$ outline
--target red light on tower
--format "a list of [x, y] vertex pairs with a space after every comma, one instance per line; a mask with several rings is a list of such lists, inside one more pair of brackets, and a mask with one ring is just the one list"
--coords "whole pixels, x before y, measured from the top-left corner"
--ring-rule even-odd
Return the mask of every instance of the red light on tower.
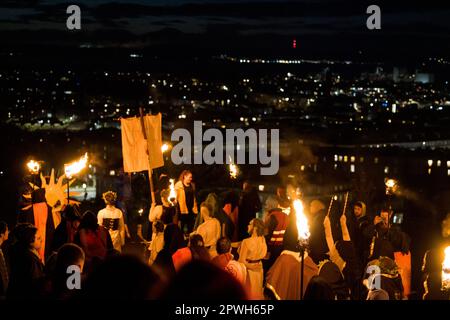
[[297, 45], [296, 39], [293, 39], [292, 46], [293, 49], [296, 49], [296, 45]]

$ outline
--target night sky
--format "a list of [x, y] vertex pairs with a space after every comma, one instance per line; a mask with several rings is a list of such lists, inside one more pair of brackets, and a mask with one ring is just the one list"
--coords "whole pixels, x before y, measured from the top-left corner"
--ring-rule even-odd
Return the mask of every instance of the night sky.
[[[375, 1], [321, 0], [279, 1], [249, 0], [242, 1], [202, 0], [163, 0], [145, 1], [141, 0], [121, 1], [91, 0], [77, 1], [39, 0], [19, 1], [1, 0], [0, 5], [0, 34], [4, 46], [47, 44], [67, 46], [79, 46], [87, 43], [94, 46], [138, 48], [147, 47], [173, 49], [184, 48], [189, 52], [212, 51], [226, 53], [237, 51], [263, 54], [290, 53], [293, 38], [297, 40], [297, 53], [358, 53], [363, 54], [402, 55], [431, 55], [448, 56], [450, 52], [450, 5], [444, 1]], [[66, 9], [69, 4], [78, 4], [82, 9], [82, 30], [69, 32], [66, 28]], [[366, 28], [366, 6], [377, 3], [382, 9], [382, 30], [371, 31]]]

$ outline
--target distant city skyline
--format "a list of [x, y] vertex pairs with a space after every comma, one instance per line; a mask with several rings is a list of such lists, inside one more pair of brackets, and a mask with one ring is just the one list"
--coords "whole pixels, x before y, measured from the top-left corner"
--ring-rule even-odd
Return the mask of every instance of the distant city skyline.
[[[371, 2], [365, 0], [351, 4], [343, 0], [305, 0], [281, 2], [266, 0], [225, 1], [221, 0], [125, 1], [88, 0], [76, 1], [45, 0], [15, 1], [5, 0], [0, 5], [0, 34], [5, 46], [34, 44], [79, 46], [88, 43], [97, 46], [141, 48], [145, 47], [184, 48], [196, 53], [208, 50], [215, 52], [276, 52], [297, 54], [308, 53], [334, 53], [357, 52], [361, 54], [410, 55], [449, 55], [450, 48], [450, 5], [442, 2], [417, 3], [409, 1], [377, 1], [382, 11], [382, 30], [369, 31], [366, 27], [366, 8]], [[82, 30], [69, 32], [66, 28], [65, 22], [68, 15], [64, 12], [69, 4], [78, 4], [82, 11]], [[292, 48], [292, 39], [296, 40], [296, 49]]]

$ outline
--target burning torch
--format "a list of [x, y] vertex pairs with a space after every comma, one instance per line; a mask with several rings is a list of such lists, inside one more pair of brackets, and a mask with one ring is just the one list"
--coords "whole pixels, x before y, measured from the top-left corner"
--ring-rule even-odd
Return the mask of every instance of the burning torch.
[[70, 179], [74, 176], [81, 172], [87, 165], [88, 161], [88, 155], [86, 152], [80, 159], [68, 164], [64, 164], [64, 168], [65, 174], [67, 180], [67, 202], [69, 205], [70, 184]]
[[296, 223], [298, 234], [298, 246], [300, 250], [301, 258], [301, 268], [300, 273], [301, 271], [300, 295], [300, 299], [303, 300], [304, 274], [304, 264], [305, 252], [308, 242], [310, 235], [309, 227], [307, 218], [304, 212], [304, 207], [300, 199], [296, 199], [293, 203], [294, 208], [296, 215]]

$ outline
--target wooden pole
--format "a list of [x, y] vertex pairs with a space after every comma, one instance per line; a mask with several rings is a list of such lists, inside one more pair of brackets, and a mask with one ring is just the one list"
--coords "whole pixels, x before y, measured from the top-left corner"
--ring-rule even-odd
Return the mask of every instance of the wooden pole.
[[140, 117], [141, 127], [143, 132], [144, 138], [147, 142], [147, 155], [149, 167], [148, 170], [148, 175], [150, 190], [150, 194], [152, 202], [152, 205], [156, 203], [155, 199], [155, 195], [153, 182], [152, 177], [152, 171], [149, 154], [149, 141], [148, 141], [146, 132], [145, 128], [144, 115], [143, 109], [141, 106], [139, 109], [140, 113]]

